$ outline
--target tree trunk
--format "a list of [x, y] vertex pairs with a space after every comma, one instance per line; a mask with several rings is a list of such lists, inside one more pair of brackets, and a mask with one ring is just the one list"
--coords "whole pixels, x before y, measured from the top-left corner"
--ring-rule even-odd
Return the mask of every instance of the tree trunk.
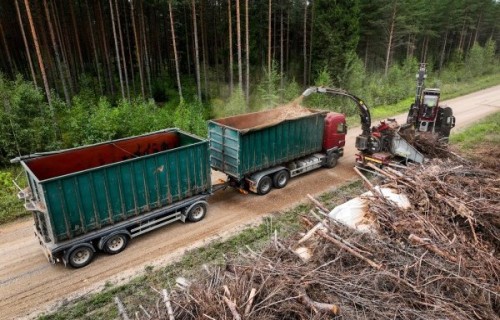
[[303, 86], [307, 86], [307, 69], [308, 71], [307, 62], [307, 13], [308, 1], [306, 0], [304, 8], [303, 27], [304, 36], [303, 41]]
[[398, 3], [394, 2], [393, 7], [391, 18], [389, 36], [386, 53], [386, 57], [384, 73], [386, 77], [387, 76], [390, 62], [391, 54], [392, 50], [394, 33], [396, 17], [397, 8], [397, 4]]
[[122, 99], [125, 99], [125, 93], [123, 79], [122, 74], [122, 70], [119, 49], [118, 40], [116, 32], [115, 20], [114, 15], [114, 10], [112, 0], [109, 0], [110, 10], [111, 14], [113, 37], [115, 45], [116, 60], [119, 76], [120, 85], [122, 97]]
[[180, 79], [180, 74], [178, 56], [176, 44], [176, 38], [175, 33], [174, 22], [172, 6], [172, 1], [170, 0], [168, 2], [169, 13], [170, 17], [170, 25], [171, 31], [172, 43], [174, 54], [175, 67], [176, 73], [176, 77], [178, 89], [179, 94], [181, 101], [183, 100], [182, 87]]
[[[125, 83], [126, 90], [127, 94], [127, 99], [130, 100], [130, 90], [129, 86], [128, 77], [127, 60], [125, 55], [124, 44], [123, 38], [119, 11], [118, 0], [115, 0], [116, 16], [117, 24], [119, 33], [119, 40], [120, 44], [121, 54], [123, 65], [123, 72]], [[113, 11], [112, 9], [111, 7], [111, 11]]]
[[11, 57], [11, 56], [7, 41], [6, 42], [5, 34], [0, 20], [0, 33], [5, 50], [7, 58], [8, 63], [11, 69], [12, 75], [15, 75], [17, 71], [17, 68]]
[[141, 28], [143, 44], [144, 52], [145, 65], [148, 88], [149, 97], [153, 96], [152, 95], [151, 78], [150, 64], [150, 60], [148, 50], [146, 33], [145, 22], [145, 16], [143, 6], [143, 2], [139, 2], [141, 3], [140, 9], [141, 7]]
[[231, 0], [228, 0], [228, 9], [229, 39], [229, 78], [230, 90], [230, 94], [232, 94], [233, 90], [233, 85], [234, 87], [233, 80], [234, 77], [233, 72], [234, 67], [233, 64], [233, 54], [232, 33], [232, 23], [231, 4]]
[[284, 29], [283, 31], [284, 26], [284, 22], [283, 3], [281, 3], [280, 14], [280, 102], [283, 103], [284, 81], [284, 66], [283, 68], [284, 62]]
[[[58, 43], [60, 44], [60, 50], [62, 57], [62, 61], [63, 75], [67, 81], [67, 83], [69, 86], [69, 94], [71, 98], [74, 93], [73, 76], [72, 78], [71, 70], [68, 57], [68, 48], [70, 47], [68, 37], [63, 38], [61, 23], [59, 17], [58, 9], [56, 5], [53, 0], [51, 0], [51, 5], [53, 9], [52, 12], [53, 21], [55, 22], [55, 29]], [[75, 70], [76, 69], [74, 59], [72, 59], [72, 64]], [[66, 26], [65, 26], [66, 31], [71, 28]], [[70, 51], [71, 57], [73, 57], [73, 53], [72, 55]]]
[[313, 1], [312, 0], [311, 17], [309, 32], [309, 55], [308, 70], [307, 81], [306, 85], [308, 85], [311, 83], [312, 65], [312, 60], [313, 40], [313, 30], [315, 14], [315, 2]]
[[[215, 42], [214, 51], [214, 55], [216, 84], [217, 96], [221, 95], [220, 72], [221, 67], [220, 69], [219, 49], [221, 45], [222, 45], [220, 41], [218, 28], [214, 28], [214, 38]], [[213, 21], [213, 25], [219, 25], [221, 9], [224, 7], [220, 6], [215, 6], [214, 9]]]
[[90, 9], [89, 8], [88, 4], [88, 0], [85, 1], [85, 2], [87, 13], [88, 21], [90, 32], [92, 49], [94, 56], [94, 61], [97, 74], [98, 78], [99, 91], [101, 95], [104, 93], [103, 90], [101, 75], [101, 71], [99, 63], [99, 58], [96, 45], [94, 36], [93, 23], [91, 19]]
[[71, 100], [64, 75], [62, 65], [59, 49], [55, 36], [55, 34], [49, 9], [47, 2], [47, 0], [43, 0], [44, 7], [48, 25], [49, 29], [49, 32], [52, 44], [56, 59], [56, 66], [58, 70], [66, 101], [67, 105], [71, 107]]
[[206, 43], [206, 25], [204, 17], [205, 8], [205, 1], [203, 0], [201, 2], [200, 18], [201, 30], [202, 53], [202, 57], [203, 63], [202, 61], [203, 73], [204, 86], [205, 94], [206, 96], [210, 97], [210, 91], [208, 86], [207, 75], [207, 63], [208, 51]]
[[441, 51], [440, 57], [439, 68], [440, 73], [443, 66], [445, 57], [445, 55], [447, 42], [448, 36], [449, 31], [446, 31], [444, 40], [443, 45], [443, 47]]
[[465, 31], [466, 25], [467, 15], [465, 15], [464, 18], [461, 31], [460, 30], [460, 35], [458, 47], [458, 51], [461, 53], [463, 53], [463, 48], [465, 40], [465, 36], [466, 32]]
[[238, 64], [238, 75], [239, 83], [238, 85], [241, 92], [243, 92], [243, 86], [242, 81], [243, 83], [242, 70], [242, 63], [241, 42], [241, 34], [240, 13], [240, 0], [236, 0], [236, 4], [237, 36], [237, 44]]
[[114, 95], [114, 83], [112, 73], [111, 65], [108, 50], [108, 44], [106, 40], [107, 39], [104, 27], [104, 19], [102, 13], [101, 6], [100, 2], [94, 2], [97, 8], [98, 14], [98, 20], [100, 25], [100, 29], [102, 44], [104, 52], [104, 57], [106, 68], [107, 73], [111, 91], [111, 95]]
[[365, 69], [369, 68], [368, 67], [368, 63], [369, 49], [369, 41], [367, 38], [365, 46], [364, 63]]
[[136, 87], [134, 67], [133, 60], [133, 56], [131, 43], [129, 31], [129, 26], [126, 3], [124, 4], [122, 8], [122, 15], [124, 16], [125, 20], [125, 28], [126, 34], [125, 34], [127, 42], [128, 60], [129, 65], [131, 69], [132, 91], [134, 94], [136, 91]]
[[483, 13], [481, 12], [478, 18], [478, 19], [474, 35], [474, 43], [477, 42], [479, 30], [482, 18]]
[[137, 63], [139, 71], [141, 90], [142, 97], [145, 98], [145, 94], [144, 75], [142, 65], [142, 61], [141, 57], [140, 48], [141, 46], [139, 41], [138, 36], [137, 28], [135, 19], [134, 2], [136, 0], [132, 0], [130, 1], [131, 7], [131, 14], [133, 31], [135, 44], [135, 48]]
[[187, 58], [187, 67], [188, 75], [191, 76], [191, 51], [189, 34], [188, 29], [189, 22], [188, 21], [186, 6], [184, 6], [184, 11], [183, 9], [184, 16], [184, 20], [185, 30], [184, 35], [185, 33], [186, 54]]
[[289, 63], [290, 45], [289, 47], [290, 39], [290, 15], [291, 14], [287, 13], [287, 26], [286, 45], [286, 57], [285, 57], [287, 69], [286, 67], [287, 72], [289, 69]]
[[[44, 86], [51, 115], [55, 121], [54, 117], [52, 101], [51, 95], [47, 78], [45, 68], [40, 49], [38, 39], [33, 20], [29, 3], [29, 0], [24, 0], [25, 5], [33, 39], [34, 43], [40, 70], [44, 84]], [[54, 120], [54, 128], [56, 128], [56, 124]], [[57, 132], [58, 131], [54, 130], [55, 137]]]
[[201, 89], [200, 69], [199, 58], [198, 37], [197, 25], [196, 10], [195, 0], [191, 0], [192, 12], [193, 32], [194, 38], [195, 60], [195, 69], [197, 85], [197, 91], [198, 101], [202, 102]]
[[268, 11], [268, 55], [267, 64], [268, 74], [271, 75], [271, 70], [272, 64], [271, 66], [272, 42], [272, 0], [269, 0]]
[[81, 72], [85, 71], [84, 70], [83, 56], [82, 55], [80, 40], [76, 22], [75, 14], [74, 10], [73, 1], [69, 1], [70, 6], [70, 10], [74, 35], [75, 35], [77, 50], [80, 64]]
[[31, 56], [30, 51], [25, 32], [21, 14], [20, 11], [18, 0], [15, 0], [15, 3], [16, 11], [19, 23], [22, 36], [26, 51], [27, 58], [29, 63], [29, 67], [33, 81], [36, 87], [38, 87], [36, 76]]
[[250, 54], [249, 39], [249, 13], [248, 0], [245, 0], [245, 18], [246, 34], [245, 38], [246, 46], [246, 79], [245, 83], [246, 87], [245, 91], [246, 95], [246, 110], [248, 113], [249, 109], [249, 83], [250, 79], [249, 74], [249, 58]]

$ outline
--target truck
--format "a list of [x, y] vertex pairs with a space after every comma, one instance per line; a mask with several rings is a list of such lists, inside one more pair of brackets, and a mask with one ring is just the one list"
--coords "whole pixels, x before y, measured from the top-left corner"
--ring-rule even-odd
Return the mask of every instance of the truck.
[[33, 213], [35, 234], [39, 241], [48, 260], [53, 263], [61, 261], [75, 268], [84, 267], [91, 262], [97, 249], [113, 255], [124, 250], [129, 240], [140, 235], [176, 221], [197, 222], [204, 218], [208, 208], [207, 199], [211, 192], [211, 182], [208, 141], [176, 129], [167, 129], [143, 135], [54, 152], [19, 157], [13, 160], [20, 162], [27, 176], [28, 186], [17, 195], [25, 201], [25, 208]]
[[339, 113], [305, 108], [296, 104], [268, 110], [212, 120], [208, 121], [208, 130], [210, 145], [210, 164], [213, 169], [225, 173], [228, 177], [228, 184], [238, 189], [264, 195], [268, 193], [274, 188], [285, 188], [290, 178], [323, 167], [334, 168], [339, 158], [343, 156], [343, 150], [347, 128], [345, 116]]

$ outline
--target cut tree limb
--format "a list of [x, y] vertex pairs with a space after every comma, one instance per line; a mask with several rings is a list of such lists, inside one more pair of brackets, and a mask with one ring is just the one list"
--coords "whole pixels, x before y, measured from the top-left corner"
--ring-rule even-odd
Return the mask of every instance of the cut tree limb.
[[163, 299], [167, 309], [167, 313], [169, 317], [169, 320], [175, 320], [175, 319], [172, 308], [169, 295], [167, 290], [165, 289], [164, 288], [162, 292], [163, 294]]
[[300, 294], [300, 296], [298, 300], [309, 308], [316, 312], [320, 311], [322, 312], [326, 312], [335, 315], [339, 315], [340, 313], [340, 308], [336, 305], [335, 304], [323, 303], [312, 300], [307, 294], [305, 290], [303, 288], [299, 290]]
[[124, 320], [130, 320], [130, 319], [126, 311], [124, 306], [118, 296], [115, 296], [114, 300], [118, 308], [118, 310], [120, 317]]
[[440, 249], [435, 245], [431, 243], [430, 243], [424, 239], [419, 237], [414, 234], [409, 234], [411, 235], [407, 238], [412, 242], [421, 245], [427, 249], [427, 250], [431, 251], [448, 260], [453, 262], [457, 262], [457, 258], [445, 252]]

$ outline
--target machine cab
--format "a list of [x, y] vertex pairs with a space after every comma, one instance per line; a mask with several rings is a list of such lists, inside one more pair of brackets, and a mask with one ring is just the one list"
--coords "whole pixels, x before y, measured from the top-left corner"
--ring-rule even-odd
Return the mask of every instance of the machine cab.
[[439, 102], [440, 93], [440, 89], [425, 89], [422, 94], [422, 98], [421, 102], [422, 106], [420, 116], [419, 114], [420, 121], [424, 120], [433, 122], [435, 119], [437, 114]]

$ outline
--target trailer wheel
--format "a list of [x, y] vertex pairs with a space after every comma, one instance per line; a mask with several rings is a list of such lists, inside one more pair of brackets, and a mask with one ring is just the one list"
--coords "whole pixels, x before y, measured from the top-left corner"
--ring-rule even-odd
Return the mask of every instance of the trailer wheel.
[[127, 235], [122, 233], [118, 233], [111, 236], [107, 239], [103, 247], [104, 251], [108, 253], [109, 254], [116, 254], [124, 250], [126, 247], [128, 243], [128, 237]]
[[337, 155], [335, 154], [331, 154], [329, 157], [328, 155], [325, 165], [327, 168], [333, 168], [337, 165], [338, 159]]
[[188, 221], [193, 222], [197, 222], [201, 220], [205, 217], [207, 211], [207, 207], [205, 203], [196, 203], [189, 209], [187, 213], [187, 217]]
[[82, 244], [73, 249], [70, 253], [68, 257], [68, 261], [70, 265], [74, 268], [80, 268], [85, 266], [89, 264], [92, 260], [94, 256], [94, 251], [91, 245], [87, 244]]
[[270, 192], [272, 188], [272, 180], [269, 176], [265, 176], [260, 179], [257, 189], [257, 193], [260, 195], [264, 195]]
[[289, 180], [290, 176], [287, 170], [282, 170], [278, 172], [273, 176], [273, 186], [276, 188], [284, 188], [287, 184]]

